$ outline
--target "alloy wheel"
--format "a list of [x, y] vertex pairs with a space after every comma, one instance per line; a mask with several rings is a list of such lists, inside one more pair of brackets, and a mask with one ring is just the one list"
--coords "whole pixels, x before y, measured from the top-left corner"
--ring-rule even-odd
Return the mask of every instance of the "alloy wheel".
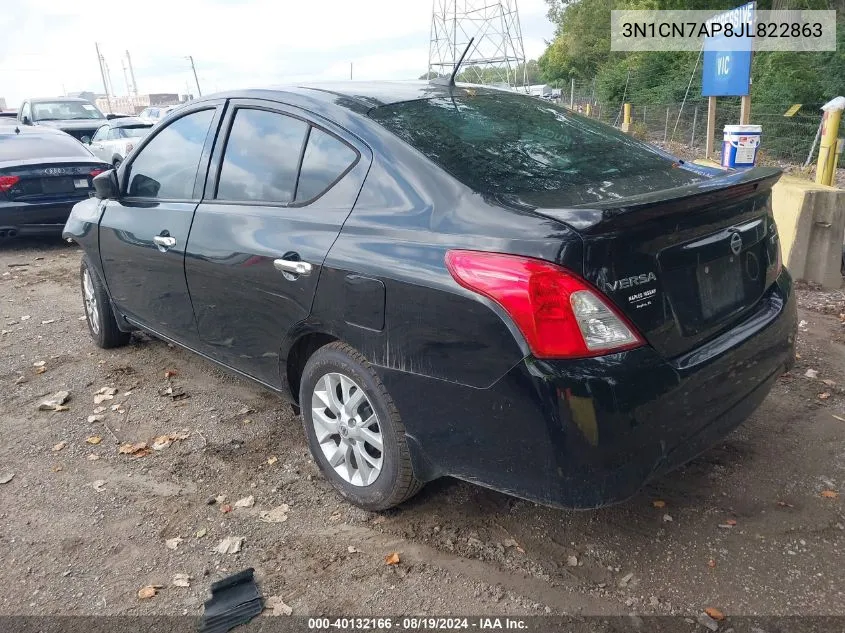
[[99, 309], [93, 284], [89, 270], [84, 270], [82, 277], [85, 309], [88, 322], [94, 334], [98, 334], [100, 329], [99, 320]]
[[340, 373], [331, 372], [324, 375], [317, 381], [312, 394], [311, 409], [312, 422], [318, 443], [329, 464], [341, 478], [355, 486], [367, 486], [373, 484], [380, 474], [383, 463], [383, 437], [377, 416], [363, 389], [352, 379]]

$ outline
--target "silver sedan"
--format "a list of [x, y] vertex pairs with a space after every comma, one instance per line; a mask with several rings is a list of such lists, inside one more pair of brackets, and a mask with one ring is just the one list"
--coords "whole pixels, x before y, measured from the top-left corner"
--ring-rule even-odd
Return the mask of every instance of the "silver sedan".
[[148, 134], [153, 124], [135, 117], [127, 117], [112, 120], [98, 128], [91, 140], [83, 138], [83, 142], [87, 142], [90, 150], [99, 158], [117, 167], [140, 140]]

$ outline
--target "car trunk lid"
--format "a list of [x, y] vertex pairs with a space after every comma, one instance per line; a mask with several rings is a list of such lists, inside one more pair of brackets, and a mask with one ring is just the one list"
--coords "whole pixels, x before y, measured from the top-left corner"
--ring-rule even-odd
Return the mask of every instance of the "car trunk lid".
[[107, 168], [107, 164], [100, 167], [89, 162], [81, 164], [78, 160], [57, 158], [44, 161], [20, 161], [24, 163], [6, 167], [0, 162], [0, 176], [11, 177], [6, 179], [1, 195], [11, 201], [25, 201], [44, 200], [52, 198], [85, 197], [92, 191], [92, 177]]
[[[771, 188], [780, 176], [780, 170], [758, 169], [731, 173], [691, 185], [567, 209], [534, 207], [533, 212], [570, 224], [584, 240], [582, 276], [607, 295], [656, 350], [669, 359], [680, 355], [739, 322], [749, 314], [776, 277], [779, 256], [777, 232], [771, 212]], [[531, 195], [520, 199], [522, 205], [532, 204]], [[551, 199], [547, 192], [541, 196], [547, 204]]]

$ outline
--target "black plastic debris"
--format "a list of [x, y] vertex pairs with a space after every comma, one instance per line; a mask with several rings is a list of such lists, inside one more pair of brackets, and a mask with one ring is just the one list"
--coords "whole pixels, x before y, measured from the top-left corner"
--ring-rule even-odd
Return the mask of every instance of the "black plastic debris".
[[253, 577], [254, 569], [250, 568], [211, 584], [211, 598], [204, 603], [204, 614], [199, 629], [200, 633], [224, 633], [235, 627], [248, 622], [263, 611], [262, 599]]

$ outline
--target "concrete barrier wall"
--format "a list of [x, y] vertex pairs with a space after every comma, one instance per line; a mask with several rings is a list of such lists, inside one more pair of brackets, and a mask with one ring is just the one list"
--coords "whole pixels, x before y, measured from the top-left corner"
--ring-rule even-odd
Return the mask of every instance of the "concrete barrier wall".
[[845, 239], [845, 190], [816, 184], [796, 177], [784, 175], [773, 189], [772, 200], [773, 211], [780, 238], [783, 261], [795, 279], [801, 279], [817, 283], [828, 289], [838, 289], [842, 284], [841, 270], [843, 246]]

